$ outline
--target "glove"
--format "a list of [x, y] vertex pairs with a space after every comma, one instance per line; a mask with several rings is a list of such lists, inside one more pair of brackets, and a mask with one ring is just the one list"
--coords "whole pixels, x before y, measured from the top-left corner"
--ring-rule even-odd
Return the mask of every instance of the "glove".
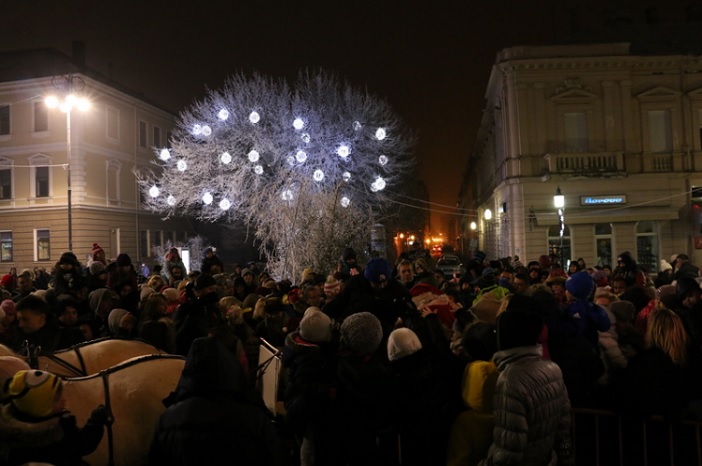
[[108, 411], [104, 405], [100, 405], [93, 410], [87, 422], [98, 425], [103, 425], [107, 423], [108, 419]]
[[75, 430], [77, 424], [76, 419], [74, 415], [68, 412], [65, 412], [60, 415], [59, 422], [60, 426], [65, 430]]

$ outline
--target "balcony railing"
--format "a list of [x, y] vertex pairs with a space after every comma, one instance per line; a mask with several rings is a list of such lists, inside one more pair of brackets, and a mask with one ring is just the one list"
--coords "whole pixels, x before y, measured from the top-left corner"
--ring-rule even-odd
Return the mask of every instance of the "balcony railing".
[[605, 153], [552, 153], [544, 155], [545, 167], [545, 171], [548, 173], [589, 175], [606, 174], [614, 174], [625, 171], [624, 166], [624, 158], [622, 153], [616, 153], [609, 152]]

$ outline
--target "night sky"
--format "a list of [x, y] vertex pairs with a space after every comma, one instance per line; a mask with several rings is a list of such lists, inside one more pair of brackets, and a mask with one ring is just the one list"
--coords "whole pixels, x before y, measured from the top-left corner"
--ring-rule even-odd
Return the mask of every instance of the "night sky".
[[[0, 0], [3, 23], [0, 33], [0, 51], [52, 47], [70, 55], [72, 40], [84, 40], [88, 66], [176, 112], [204, 96], [208, 88], [218, 89], [229, 74], [254, 71], [275, 76], [296, 76], [299, 70], [310, 67], [334, 71], [354, 85], [366, 87], [370, 93], [387, 100], [419, 138], [417, 153], [420, 179], [428, 186], [431, 203], [455, 206], [463, 172], [480, 122], [484, 93], [496, 53], [505, 47], [557, 40], [570, 26], [567, 14], [579, 8], [579, 1], [531, 0], [372, 1], [360, 0], [288, 1], [259, 0], [186, 3], [161, 0], [101, 2], [89, 1], [40, 1]], [[434, 232], [446, 232], [448, 215], [432, 215]], [[594, 14], [614, 2], [593, 0], [581, 12]]]

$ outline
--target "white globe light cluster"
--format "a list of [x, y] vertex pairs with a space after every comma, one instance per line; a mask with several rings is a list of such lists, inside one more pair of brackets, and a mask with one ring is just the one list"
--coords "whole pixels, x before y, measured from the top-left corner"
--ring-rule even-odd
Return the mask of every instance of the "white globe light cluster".
[[220, 159], [222, 163], [227, 164], [231, 163], [232, 159], [232, 158], [229, 152], [225, 152], [221, 154]]
[[207, 192], [203, 195], [202, 200], [205, 205], [210, 205], [213, 201], [213, 197], [211, 193]]
[[378, 160], [379, 164], [383, 166], [385, 166], [388, 162], [389, 161], [387, 156], [383, 155], [381, 155]]
[[318, 182], [320, 182], [324, 180], [325, 176], [324, 172], [322, 170], [318, 169], [314, 171], [313, 175], [313, 179]]
[[375, 192], [383, 190], [386, 186], [386, 181], [381, 177], [377, 177], [375, 181], [371, 184], [371, 191]]
[[257, 124], [260, 120], [261, 118], [259, 113], [255, 111], [252, 111], [249, 116], [249, 121], [253, 124]]
[[350, 154], [350, 149], [347, 145], [343, 144], [337, 148], [337, 155], [343, 159], [347, 158]]
[[223, 108], [221, 109], [220, 109], [217, 115], [218, 119], [222, 120], [220, 121], [225, 121], [229, 118], [230, 114], [228, 110]]
[[248, 154], [248, 159], [253, 163], [257, 162], [259, 160], [260, 156], [259, 152], [255, 150], [251, 150]]
[[149, 193], [151, 197], [155, 198], [159, 196], [160, 195], [160, 191], [158, 187], [154, 186], [153, 186], [149, 189]]
[[305, 124], [303, 120], [302, 119], [298, 117], [293, 121], [293, 125], [294, 129], [299, 130], [303, 129]]
[[386, 131], [384, 128], [379, 128], [376, 130], [375, 137], [379, 140], [383, 141], [386, 137], [387, 136]]
[[170, 151], [166, 148], [163, 148], [159, 153], [159, 158], [163, 161], [168, 161], [171, 157]]
[[188, 169], [187, 168], [188, 166], [186, 161], [182, 159], [177, 162], [177, 169], [181, 172], [183, 172]]
[[173, 195], [169, 195], [167, 199], [167, 204], [170, 206], [174, 206], [176, 203], [176, 199]]
[[304, 151], [301, 150], [297, 152], [295, 157], [297, 161], [298, 162], [302, 164], [303, 163], [307, 160], [307, 153]]

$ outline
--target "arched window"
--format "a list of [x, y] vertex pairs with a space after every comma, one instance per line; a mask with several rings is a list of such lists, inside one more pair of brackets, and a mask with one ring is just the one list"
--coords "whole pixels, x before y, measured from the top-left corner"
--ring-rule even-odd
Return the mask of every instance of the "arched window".
[[612, 230], [612, 226], [610, 223], [594, 224], [594, 233], [595, 249], [596, 265], [601, 267], [606, 266], [612, 266], [613, 237]]
[[658, 237], [658, 223], [654, 221], [643, 221], [636, 224], [636, 246], [637, 260], [640, 266], [648, 273], [658, 273], [659, 246]]
[[564, 230], [563, 240], [561, 245], [560, 229], [560, 225], [551, 225], [548, 229], [548, 246], [549, 254], [553, 254], [558, 257], [563, 262], [562, 266], [565, 268], [568, 260], [572, 257], [570, 230], [569, 226], [565, 225]]

